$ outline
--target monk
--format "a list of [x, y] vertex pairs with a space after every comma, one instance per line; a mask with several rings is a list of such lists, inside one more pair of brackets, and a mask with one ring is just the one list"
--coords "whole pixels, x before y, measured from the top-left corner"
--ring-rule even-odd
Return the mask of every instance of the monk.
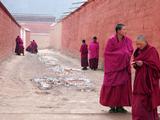
[[83, 67], [82, 70], [87, 70], [88, 64], [88, 46], [85, 41], [86, 40], [82, 40], [82, 44], [80, 49], [81, 55], [81, 66]]
[[100, 98], [100, 103], [101, 105], [110, 107], [109, 113], [114, 113], [118, 112], [123, 113], [128, 112], [122, 107], [125, 106], [131, 106], [131, 97], [132, 93], [131, 86], [131, 69], [130, 62], [131, 56], [133, 52], [132, 42], [126, 35], [126, 28], [124, 24], [117, 24], [115, 28], [116, 34], [109, 38], [108, 42], [106, 45], [104, 55], [104, 77], [103, 84], [101, 89]]
[[97, 37], [93, 37], [93, 39], [90, 44], [89, 47], [89, 65], [92, 70], [96, 70], [98, 68], [99, 54], [99, 43], [97, 41]]
[[26, 48], [26, 51], [31, 52], [32, 50], [32, 41], [30, 41], [30, 45]]
[[37, 54], [38, 52], [38, 46], [36, 42], [35, 41], [34, 39], [26, 49], [26, 51], [31, 52], [29, 53]]
[[24, 51], [23, 40], [19, 37], [21, 36], [17, 36], [16, 41], [16, 47], [15, 52], [18, 56], [19, 55], [23, 54], [24, 56]]
[[137, 48], [134, 54], [134, 60], [133, 65], [136, 70], [135, 77], [133, 92], [133, 96], [132, 103], [133, 101], [132, 108], [132, 120], [160, 120], [158, 117], [157, 108], [160, 104], [160, 88], [159, 84], [160, 74], [160, 61], [159, 56], [157, 51], [153, 46], [149, 45], [144, 35], [139, 35], [137, 38], [136, 42]]
[[32, 48], [32, 53], [36, 54], [37, 52], [38, 54], [38, 46], [36, 42], [35, 41], [34, 39], [31, 44]]
[[18, 50], [19, 46], [18, 45], [20, 37], [21, 36], [17, 36], [16, 41], [15, 53], [18, 55]]

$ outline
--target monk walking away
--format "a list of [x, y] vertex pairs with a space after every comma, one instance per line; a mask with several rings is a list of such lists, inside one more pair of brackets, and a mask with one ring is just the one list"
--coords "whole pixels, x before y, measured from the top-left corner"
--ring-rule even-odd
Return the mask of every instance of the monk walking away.
[[126, 28], [124, 24], [117, 24], [115, 28], [116, 34], [109, 38], [105, 48], [104, 57], [104, 77], [103, 84], [101, 89], [100, 98], [100, 103], [101, 105], [110, 107], [110, 108], [109, 112], [114, 113], [119, 112], [123, 113], [128, 112], [122, 107], [127, 106], [131, 106], [131, 97], [132, 93], [131, 86], [131, 70], [130, 61], [133, 51], [132, 42], [126, 35]]
[[136, 42], [137, 48], [134, 54], [134, 60], [133, 65], [136, 71], [135, 76], [133, 92], [133, 96], [132, 103], [133, 101], [132, 108], [132, 119], [135, 120], [160, 120], [158, 117], [157, 108], [160, 104], [160, 88], [159, 84], [160, 74], [160, 61], [158, 53], [156, 49], [148, 44], [146, 40], [145, 36], [141, 35], [140, 34], [137, 38]]
[[89, 45], [89, 65], [92, 70], [96, 70], [98, 68], [99, 54], [99, 43], [97, 41], [97, 37], [93, 37], [93, 38]]
[[17, 36], [16, 41], [16, 45], [15, 52], [18, 56], [19, 55], [23, 54], [24, 56], [24, 51], [23, 40], [19, 37], [21, 36]]
[[81, 58], [81, 64], [82, 70], [87, 70], [88, 64], [88, 45], [87, 45], [85, 40], [82, 40], [82, 44], [80, 48]]

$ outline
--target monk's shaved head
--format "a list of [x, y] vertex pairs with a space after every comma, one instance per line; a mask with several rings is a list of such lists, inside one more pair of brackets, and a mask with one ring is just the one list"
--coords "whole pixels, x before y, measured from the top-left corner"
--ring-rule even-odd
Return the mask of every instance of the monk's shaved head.
[[144, 35], [138, 35], [136, 42], [137, 49], [138, 48], [142, 49], [147, 45], [147, 41]]
[[145, 36], [143, 35], [138, 35], [137, 40], [138, 41], [142, 41], [147, 42]]

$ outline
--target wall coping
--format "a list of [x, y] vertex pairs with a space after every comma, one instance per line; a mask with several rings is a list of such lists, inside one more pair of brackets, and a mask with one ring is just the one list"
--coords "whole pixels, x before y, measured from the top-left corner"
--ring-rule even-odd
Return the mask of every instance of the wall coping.
[[92, 2], [96, 1], [94, 0], [89, 0], [83, 4], [78, 8], [74, 11], [72, 12], [61, 20], [60, 22], [63, 21], [74, 14], [79, 11]]

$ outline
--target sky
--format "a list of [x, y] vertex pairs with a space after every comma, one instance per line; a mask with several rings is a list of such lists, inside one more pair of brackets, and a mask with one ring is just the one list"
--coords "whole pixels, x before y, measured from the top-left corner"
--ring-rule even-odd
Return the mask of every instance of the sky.
[[2, 2], [7, 8], [11, 13], [26, 14], [37, 14], [52, 15], [56, 17], [57, 19], [61, 17], [61, 16], [65, 14], [63, 13], [66, 12], [73, 10], [69, 8], [72, 8], [77, 7], [81, 4], [73, 4], [71, 3], [85, 1], [87, 0], [1, 0]]

